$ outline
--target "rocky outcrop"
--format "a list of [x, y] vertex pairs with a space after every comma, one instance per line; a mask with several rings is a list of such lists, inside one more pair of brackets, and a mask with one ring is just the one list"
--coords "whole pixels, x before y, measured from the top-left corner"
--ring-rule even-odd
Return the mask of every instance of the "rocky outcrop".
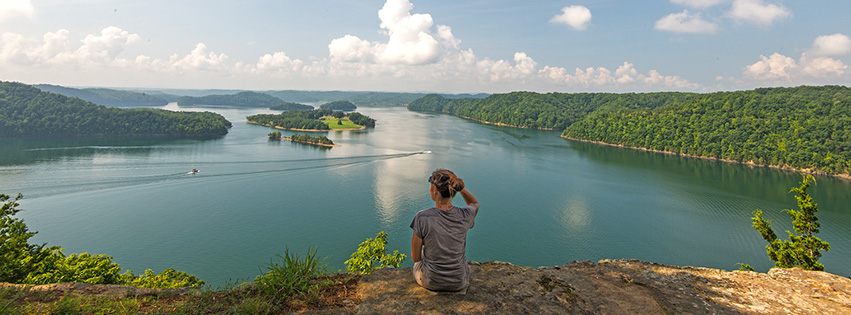
[[[411, 268], [398, 269], [386, 268], [361, 277], [354, 291], [352, 287], [341, 288], [346, 294], [337, 294], [338, 302], [312, 307], [307, 314], [630, 314], [851, 314], [851, 279], [827, 273], [797, 269], [773, 269], [766, 273], [672, 266], [634, 260], [602, 260], [597, 263], [587, 262], [572, 262], [562, 266], [533, 268], [500, 262], [470, 263], [472, 279], [466, 294], [432, 292], [418, 286], [413, 280]], [[66, 295], [110, 295], [122, 297], [149, 296], [183, 301], [199, 295], [200, 291], [188, 288], [174, 289], [148, 289], [129, 286], [68, 283], [35, 286], [0, 283], [0, 289], [15, 287], [44, 292], [36, 297], [42, 300], [55, 301]], [[46, 293], [54, 298], [45, 298]]]
[[808, 271], [800, 269], [773, 269], [767, 273], [721, 270], [705, 268], [671, 266], [633, 260], [603, 260], [595, 264], [591, 262], [574, 262], [561, 266], [536, 268], [517, 266], [503, 262], [471, 263], [472, 280], [466, 294], [435, 293], [419, 287], [413, 280], [410, 269], [384, 269], [362, 277], [358, 287], [359, 303], [355, 312], [366, 314], [416, 313], [427, 314], [727, 314], [851, 314], [851, 279], [823, 272]]

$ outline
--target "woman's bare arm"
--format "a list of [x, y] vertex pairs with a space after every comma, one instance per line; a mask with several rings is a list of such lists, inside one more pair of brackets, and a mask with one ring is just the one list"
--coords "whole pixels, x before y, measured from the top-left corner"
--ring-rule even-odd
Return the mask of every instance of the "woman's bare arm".
[[463, 198], [465, 202], [468, 206], [474, 205], [477, 209], [479, 208], [479, 204], [476, 198], [475, 198], [466, 188], [459, 192]]
[[411, 257], [413, 261], [413, 262], [417, 262], [421, 261], [422, 247], [423, 243], [422, 239], [417, 236], [416, 233], [411, 233], [413, 234], [412, 238]]

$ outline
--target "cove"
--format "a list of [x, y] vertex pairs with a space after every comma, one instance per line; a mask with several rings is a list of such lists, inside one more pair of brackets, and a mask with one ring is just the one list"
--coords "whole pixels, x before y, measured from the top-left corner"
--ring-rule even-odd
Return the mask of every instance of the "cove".
[[[791, 189], [802, 177], [793, 172], [712, 161], [564, 140], [558, 131], [532, 130], [490, 125], [443, 114], [413, 112], [400, 107], [360, 107], [358, 111], [377, 120], [375, 129], [321, 133], [340, 146], [328, 148], [267, 140], [271, 128], [245, 123], [245, 116], [272, 112], [266, 109], [184, 108], [171, 104], [166, 109], [216, 111], [235, 124], [227, 136], [199, 139], [80, 138], [68, 139], [0, 139], [0, 192], [8, 194], [24, 193], [19, 214], [38, 235], [31, 240], [61, 246], [69, 253], [108, 254], [124, 268], [139, 273], [148, 268], [158, 272], [170, 266], [195, 275], [213, 285], [252, 280], [269, 260], [286, 249], [302, 253], [314, 245], [332, 269], [344, 269], [343, 263], [362, 241], [382, 230], [390, 234], [387, 248], [409, 254], [411, 231], [408, 225], [416, 212], [433, 205], [427, 194], [427, 176], [438, 167], [455, 170], [483, 205], [468, 238], [468, 259], [478, 261], [499, 260], [532, 267], [559, 265], [576, 260], [631, 258], [668, 264], [737, 269], [737, 263], [749, 263], [762, 272], [771, 267], [759, 234], [751, 226], [751, 212], [761, 208], [780, 237], [793, 227], [782, 209], [797, 207]], [[851, 277], [851, 181], [817, 176], [817, 184], [808, 189], [818, 204], [822, 238], [833, 248], [821, 258], [828, 272]], [[195, 175], [186, 174], [195, 167], [201, 171]]]

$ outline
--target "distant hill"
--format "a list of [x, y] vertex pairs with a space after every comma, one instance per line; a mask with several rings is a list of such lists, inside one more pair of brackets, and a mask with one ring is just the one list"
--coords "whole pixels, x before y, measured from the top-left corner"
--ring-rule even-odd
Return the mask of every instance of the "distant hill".
[[177, 102], [179, 106], [209, 105], [222, 106], [245, 107], [252, 107], [256, 108], [263, 107], [268, 107], [284, 103], [281, 99], [270, 95], [256, 92], [247, 91], [229, 95], [210, 95], [199, 97], [184, 96], [179, 98]]
[[54, 93], [70, 97], [76, 97], [86, 101], [100, 105], [115, 107], [158, 107], [167, 105], [169, 101], [158, 95], [151, 95], [151, 94], [120, 90], [100, 88], [92, 88], [80, 89], [44, 84], [40, 84], [34, 86], [42, 91]]
[[70, 97], [50, 92], [45, 92], [33, 86], [10, 82], [0, 82], [0, 137], [92, 136], [202, 136], [227, 134], [231, 123], [221, 115], [209, 112], [174, 112], [160, 109], [142, 108], [122, 109], [94, 104], [75, 97]]
[[[280, 91], [265, 91], [262, 92], [277, 97], [288, 102], [294, 102], [313, 103], [334, 100], [345, 100], [361, 106], [395, 106], [408, 104], [428, 94], [428, 93], [383, 92], [340, 91], [309, 91], [287, 90]], [[480, 93], [478, 94], [440, 94], [444, 97], [452, 99], [459, 98], [484, 98], [490, 94]]]
[[298, 103], [290, 102], [289, 102], [269, 107], [270, 110], [280, 110], [284, 111], [289, 110], [312, 110], [315, 108], [312, 106]]
[[342, 100], [344, 101], [335, 101], [320, 105], [320, 109], [326, 109], [342, 111], [353, 111], [358, 107], [351, 102], [347, 101]]
[[[86, 88], [82, 89], [65, 87], [54, 85], [41, 84], [36, 86], [44, 91], [55, 93], [71, 97], [77, 97], [100, 105], [122, 107], [159, 107], [171, 102], [178, 102], [194, 106], [212, 105], [217, 106], [243, 106], [230, 104], [235, 100], [222, 101], [222, 96], [234, 96], [246, 90], [218, 89], [129, 89]], [[316, 91], [294, 90], [269, 90], [267, 91], [249, 91], [253, 93], [264, 94], [279, 99], [272, 106], [287, 102], [302, 103], [313, 103], [326, 102], [334, 100], [344, 100], [360, 106], [395, 106], [406, 105], [429, 94], [424, 93], [358, 91]], [[476, 94], [438, 94], [447, 99], [467, 98], [481, 99], [491, 95], [484, 93]], [[203, 102], [197, 100], [187, 99], [180, 102], [181, 97], [205, 98]]]

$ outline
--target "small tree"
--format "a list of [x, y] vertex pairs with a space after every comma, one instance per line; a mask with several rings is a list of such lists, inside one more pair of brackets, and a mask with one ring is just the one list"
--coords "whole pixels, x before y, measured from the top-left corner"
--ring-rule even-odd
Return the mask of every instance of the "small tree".
[[383, 231], [378, 233], [374, 239], [367, 238], [364, 242], [360, 243], [357, 251], [352, 254], [350, 259], [344, 262], [347, 266], [347, 272], [366, 274], [371, 273], [376, 270], [387, 266], [391, 266], [398, 268], [407, 256], [399, 253], [396, 249], [392, 254], [387, 254], [385, 249], [387, 234]]
[[830, 251], [830, 243], [821, 240], [815, 236], [819, 231], [820, 225], [817, 221], [816, 213], [818, 210], [817, 205], [806, 192], [811, 180], [816, 181], [811, 175], [804, 175], [800, 187], [794, 187], [790, 190], [797, 193], [796, 199], [800, 210], [784, 210], [793, 219], [793, 225], [796, 235], [787, 230], [790, 240], [786, 241], [778, 239], [771, 227], [771, 222], [764, 219], [761, 210], [754, 210], [753, 225], [760, 233], [763, 238], [770, 244], [766, 246], [767, 253], [770, 259], [775, 262], [775, 267], [782, 268], [788, 268], [799, 266], [808, 270], [824, 271], [824, 265], [817, 261], [822, 255], [821, 251]]
[[0, 194], [0, 202], [4, 203], [0, 209], [0, 282], [19, 283], [33, 273], [37, 273], [52, 269], [53, 263], [62, 258], [60, 247], [48, 247], [46, 243], [39, 245], [31, 244], [27, 241], [38, 232], [30, 231], [22, 219], [13, 217], [20, 211], [18, 201], [24, 197], [20, 193], [11, 201], [9, 195]]

